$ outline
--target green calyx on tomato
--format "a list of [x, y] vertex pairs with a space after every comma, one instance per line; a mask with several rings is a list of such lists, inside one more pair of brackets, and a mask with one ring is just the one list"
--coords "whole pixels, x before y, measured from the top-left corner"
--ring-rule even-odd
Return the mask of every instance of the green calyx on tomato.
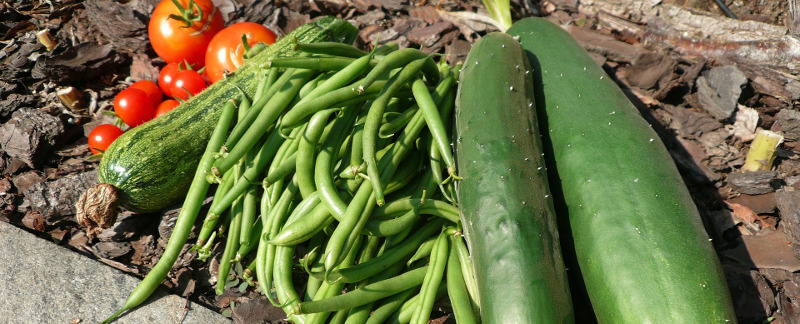
[[156, 7], [152, 14], [148, 27], [148, 34], [151, 45], [158, 56], [168, 63], [188, 61], [191, 65], [198, 68], [204, 65], [205, 50], [211, 40], [216, 33], [224, 28], [224, 21], [221, 13], [210, 0], [162, 0]]

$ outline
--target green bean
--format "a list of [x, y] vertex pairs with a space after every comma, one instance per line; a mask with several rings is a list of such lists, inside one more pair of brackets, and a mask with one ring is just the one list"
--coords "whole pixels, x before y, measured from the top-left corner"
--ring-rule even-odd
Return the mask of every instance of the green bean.
[[342, 309], [344, 310], [339, 310], [335, 312], [328, 324], [344, 324], [348, 316], [348, 314], [349, 310], [346, 310]]
[[230, 188], [217, 204], [213, 204], [212, 208], [209, 209], [209, 214], [214, 215], [219, 215], [232, 204], [234, 200], [241, 196], [256, 180], [258, 176], [264, 172], [264, 170], [273, 159], [283, 142], [283, 138], [277, 132], [273, 130], [255, 154], [255, 157], [249, 160], [243, 173], [237, 177], [235, 184]]
[[[378, 256], [367, 261], [354, 266], [339, 270], [334, 270], [327, 274], [327, 279], [333, 281], [341, 281], [347, 283], [359, 282], [377, 274], [394, 264], [400, 263], [415, 251], [419, 245], [441, 228], [444, 222], [437, 219], [426, 223], [409, 237], [397, 245], [390, 248]], [[322, 273], [311, 273], [312, 276], [321, 277]]]
[[424, 278], [427, 267], [422, 267], [417, 269], [411, 270], [395, 277], [370, 284], [364, 287], [333, 297], [318, 301], [302, 302], [295, 308], [298, 314], [304, 314], [322, 312], [330, 312], [350, 308], [369, 303], [411, 288], [420, 285]]
[[271, 237], [268, 241], [269, 244], [279, 245], [283, 246], [296, 245], [301, 243], [309, 239], [321, 231], [327, 226], [332, 223], [335, 219], [330, 213], [327, 207], [322, 204], [319, 204], [302, 218], [303, 222], [294, 222], [288, 223], [281, 229], [279, 233]]
[[437, 237], [430, 237], [420, 245], [412, 256], [405, 264], [410, 265], [419, 260], [421, 260], [430, 256], [433, 249], [437, 241]]
[[[294, 68], [307, 69], [319, 71], [339, 71], [345, 69], [355, 61], [355, 58], [343, 57], [311, 56], [313, 57], [281, 57], [270, 60], [266, 64], [271, 67], [288, 68]], [[378, 61], [370, 60], [369, 64], [374, 66]]]
[[298, 148], [296, 162], [296, 175], [298, 180], [298, 184], [302, 196], [305, 197], [311, 193], [316, 191], [316, 187], [314, 183], [314, 168], [316, 152], [316, 148], [325, 127], [328, 123], [328, 120], [333, 111], [331, 110], [323, 110], [313, 115], [305, 131], [300, 138], [300, 142]]
[[343, 114], [334, 121], [332, 131], [335, 136], [331, 137], [325, 142], [316, 159], [315, 167], [313, 172], [314, 176], [314, 182], [324, 205], [326, 206], [331, 214], [340, 220], [346, 209], [346, 204], [339, 194], [334, 184], [331, 172], [335, 162], [333, 151], [341, 145], [345, 138], [347, 129], [351, 128], [359, 112], [358, 106], [348, 106], [343, 110]]
[[412, 317], [411, 323], [416, 324], [425, 324], [428, 322], [436, 297], [438, 289], [441, 284], [447, 264], [449, 251], [449, 241], [446, 234], [442, 231], [439, 235], [431, 252], [429, 265], [419, 293], [422, 298], [415, 311]]
[[[447, 166], [447, 171], [451, 179], [460, 179], [456, 174], [455, 160], [452, 154], [449, 137], [436, 104], [422, 79], [418, 78], [412, 82], [412, 91], [422, 112], [429, 130], [436, 145], [438, 150]], [[445, 82], [448, 80], [455, 80], [449, 77]]]
[[[407, 300], [395, 313], [391, 315], [389, 319], [386, 323], [392, 324], [401, 323], [409, 323], [414, 312], [421, 298], [422, 297], [418, 294]], [[446, 285], [440, 285], [437, 291], [436, 296], [437, 300], [445, 296], [447, 292]]]
[[245, 116], [239, 119], [225, 142], [225, 147], [230, 148], [234, 147], [245, 133], [249, 129], [253, 122], [260, 114], [263, 109], [268, 103], [271, 98], [291, 79], [294, 74], [295, 70], [288, 70], [281, 75], [279, 79], [277, 76], [279, 75], [277, 69], [271, 69], [270, 75], [265, 86], [269, 86], [267, 89], [262, 95], [254, 97], [255, 102], [253, 102]]
[[[312, 301], [318, 301], [333, 297], [341, 294], [341, 292], [345, 285], [343, 282], [335, 282], [331, 283], [323, 282], [322, 285], [315, 295]], [[358, 253], [357, 253], [362, 243], [363, 239], [359, 238], [354, 244], [354, 248], [348, 253], [343, 262], [339, 265], [338, 269], [344, 269], [354, 262]], [[308, 319], [308, 324], [315, 324], [324, 323], [330, 312], [318, 312], [313, 314], [309, 314]]]
[[361, 102], [366, 101], [368, 97], [366, 95], [379, 93], [385, 84], [385, 81], [378, 81], [368, 88], [360, 95], [347, 86], [322, 94], [318, 97], [298, 104], [284, 114], [281, 121], [280, 129], [290, 129], [298, 126], [306, 120], [310, 116], [319, 111], [333, 107], [337, 107], [351, 105], [347, 101], [353, 99]]
[[294, 286], [292, 278], [292, 260], [295, 248], [293, 247], [275, 247], [274, 280], [275, 288], [278, 299], [282, 303], [283, 309], [287, 316], [287, 320], [296, 323], [305, 323], [305, 316], [299, 313], [295, 313], [294, 310], [300, 308], [301, 300]]
[[385, 220], [372, 220], [368, 221], [364, 228], [364, 232], [370, 235], [382, 237], [394, 235], [399, 233], [410, 226], [411, 226], [418, 220], [421, 215], [418, 208], [414, 208], [401, 216], [396, 218]]
[[[257, 187], [251, 185], [245, 194], [242, 209], [242, 219], [239, 240], [239, 246], [246, 246], [250, 245], [251, 235], [255, 224], [256, 214], [258, 203]], [[238, 261], [244, 256], [237, 254], [233, 261]]]
[[374, 310], [366, 322], [366, 324], [380, 324], [385, 323], [391, 314], [401, 307], [404, 302], [417, 292], [416, 288], [412, 288], [386, 298], [384, 304]]
[[399, 49], [399, 45], [395, 42], [389, 42], [377, 48], [376, 48], [373, 55], [376, 56], [384, 56], [389, 54]]
[[279, 180], [284, 178], [290, 174], [295, 172], [296, 164], [296, 152], [293, 153], [276, 165], [276, 167], [273, 171], [268, 173], [266, 177], [262, 181], [262, 185], [269, 188], [269, 185]]
[[121, 309], [102, 322], [107, 323], [113, 320], [123, 313], [141, 304], [157, 289], [159, 285], [166, 277], [183, 249], [197, 217], [210, 184], [206, 180], [206, 173], [212, 166], [214, 160], [213, 153], [218, 152], [224, 141], [235, 111], [235, 102], [230, 99], [225, 105], [210, 138], [191, 183], [185, 200], [177, 218], [173, 231], [161, 257], [152, 269], [130, 294]]
[[243, 213], [243, 202], [244, 198], [240, 197], [232, 206], [231, 214], [233, 215], [228, 230], [227, 238], [224, 250], [218, 267], [217, 276], [216, 294], [219, 295], [223, 294], [226, 286], [228, 276], [230, 272], [235, 254], [238, 249], [240, 232], [242, 227]]
[[[325, 236], [320, 234], [316, 235], [309, 239], [307, 247], [308, 251], [306, 254], [299, 262], [304, 269], [307, 268], [307, 265], [316, 261], [320, 251], [324, 242]], [[309, 276], [306, 282], [306, 287], [304, 295], [304, 300], [308, 301], [312, 299], [316, 292], [320, 287], [323, 281], [314, 277]]]
[[394, 51], [388, 54], [369, 72], [365, 78], [354, 84], [358, 84], [358, 90], [360, 91], [371, 86], [373, 82], [389, 74], [393, 70], [405, 66], [415, 60], [426, 59], [422, 70], [430, 83], [434, 83], [438, 82], [439, 72], [438, 68], [429, 55], [413, 48], [406, 48]]
[[467, 290], [473, 303], [480, 309], [480, 302], [478, 289], [473, 266], [468, 249], [463, 239], [456, 237], [453, 241], [461, 269], [462, 275], [466, 285]]
[[418, 74], [423, 65], [429, 57], [415, 60], [408, 64], [399, 72], [391, 77], [370, 107], [365, 121], [362, 148], [367, 169], [367, 174], [372, 185], [376, 198], [376, 202], [379, 206], [384, 204], [384, 190], [380, 173], [376, 160], [376, 155], [377, 147], [376, 143], [380, 126], [380, 122], [386, 107], [394, 92]]
[[397, 169], [388, 183], [385, 184], [384, 193], [386, 195], [396, 192], [415, 180], [421, 169], [422, 165], [422, 159], [420, 154], [415, 150], [409, 153], [410, 154]]
[[450, 246], [450, 250], [447, 262], [446, 284], [448, 294], [455, 318], [458, 323], [471, 324], [480, 322], [478, 315], [475, 313], [471, 299], [465, 283], [459, 259], [455, 240], [461, 240], [455, 236], [448, 236], [451, 242]]
[[382, 124], [379, 130], [379, 136], [383, 138], [387, 138], [392, 136], [396, 133], [401, 130], [406, 126], [418, 109], [418, 105], [414, 105], [400, 113], [396, 114], [396, 116], [390, 120], [388, 120]]
[[[264, 267], [263, 274], [259, 271], [258, 275], [264, 283], [262, 290], [266, 292], [272, 285], [272, 280], [276, 275], [274, 273], [278, 255], [278, 249], [275, 245], [267, 244], [266, 240], [271, 236], [275, 234], [286, 218], [291, 204], [298, 190], [296, 183], [293, 179], [282, 192], [280, 197], [268, 213], [266, 218], [261, 219], [264, 223], [259, 250], [261, 250], [261, 244], [265, 249], [258, 254], [263, 260]], [[270, 300], [275, 305], [276, 305], [271, 298]], [[271, 297], [271, 295], [266, 296]]]
[[[240, 261], [246, 257], [251, 251], [259, 245], [260, 241], [260, 237], [263, 225], [259, 218], [257, 219], [251, 224], [252, 228], [250, 231], [250, 238], [245, 245], [245, 243], [240, 244], [240, 247], [236, 254], [234, 261]], [[240, 238], [242, 234], [241, 233]]]
[[281, 88], [275, 95], [271, 97], [267, 103], [236, 145], [231, 150], [226, 157], [219, 161], [216, 166], [220, 173], [224, 173], [229, 168], [233, 166], [240, 158], [244, 156], [257, 141], [278, 118], [290, 102], [296, 95], [301, 87], [312, 77], [314, 71], [308, 70], [297, 70]]
[[376, 209], [371, 218], [377, 220], [385, 220], [402, 215], [418, 207], [420, 208], [420, 213], [423, 214], [436, 216], [445, 219], [454, 223], [460, 223], [460, 217], [458, 208], [449, 203], [440, 200], [432, 199], [426, 199], [423, 203], [418, 199], [406, 198], [408, 199], [398, 199]]
[[317, 87], [307, 96], [302, 98], [301, 102], [316, 98], [325, 93], [333, 91], [347, 85], [370, 67], [370, 63], [372, 59], [372, 53], [365, 53], [364, 55], [358, 58], [344, 68], [337, 72], [321, 85]]
[[[214, 219], [210, 219], [212, 215], [206, 214], [201, 227], [201, 231], [198, 235], [198, 238], [194, 247], [195, 250], [201, 251], [212, 233], [218, 219], [219, 215], [213, 215]], [[221, 184], [217, 185], [212, 200], [211, 207], [213, 207], [215, 202], [221, 198], [233, 184], [234, 181], [232, 180], [234, 172], [232, 170], [223, 175]], [[210, 250], [207, 249], [210, 254]]]
[[300, 51], [313, 54], [322, 54], [354, 58], [358, 58], [368, 54], [368, 53], [352, 45], [338, 42], [329, 42], [307, 43], [298, 43], [296, 39], [293, 42], [293, 51]]

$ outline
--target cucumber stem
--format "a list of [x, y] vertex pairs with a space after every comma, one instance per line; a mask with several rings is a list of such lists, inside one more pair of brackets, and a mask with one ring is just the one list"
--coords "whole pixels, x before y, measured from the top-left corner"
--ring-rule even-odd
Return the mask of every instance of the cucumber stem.
[[118, 207], [120, 203], [119, 195], [116, 187], [110, 184], [104, 183], [98, 183], [93, 187], [88, 189], [82, 193], [76, 205], [77, 212], [76, 216], [79, 224], [86, 229], [87, 237], [92, 238], [103, 230], [112, 226], [116, 221], [118, 214]]
[[742, 168], [743, 171], [748, 172], [763, 170], [771, 170], [777, 147], [782, 143], [784, 138], [781, 134], [763, 129], [759, 129], [747, 155], [745, 163]]

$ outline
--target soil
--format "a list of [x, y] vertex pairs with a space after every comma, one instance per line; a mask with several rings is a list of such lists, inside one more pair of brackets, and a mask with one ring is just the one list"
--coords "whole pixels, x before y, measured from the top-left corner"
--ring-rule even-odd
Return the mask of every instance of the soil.
[[[701, 213], [702, 220], [724, 266], [740, 323], [800, 323], [800, 191], [800, 113], [798, 107], [800, 84], [792, 33], [794, 23], [786, 1], [770, 0], [753, 1], [723, 0], [739, 20], [729, 19], [714, 1], [671, 0], [643, 6], [637, 1], [620, 2], [560, 0], [541, 1], [511, 0], [514, 19], [538, 14], [563, 25], [587, 48], [626, 92], [667, 145]], [[71, 0], [51, 1], [3, 0], [0, 5], [0, 219], [138, 277], [144, 276], [158, 259], [169, 236], [178, 208], [152, 214], [122, 213], [116, 224], [90, 240], [75, 219], [74, 203], [82, 191], [96, 182], [97, 159], [90, 159], [86, 135], [94, 126], [114, 120], [102, 112], [110, 110], [115, 93], [137, 80], [155, 80], [163, 64], [147, 42], [146, 23], [157, 0]], [[228, 22], [255, 21], [284, 34], [299, 25], [326, 14], [348, 19], [361, 30], [356, 45], [394, 41], [402, 47], [420, 47], [428, 53], [443, 53], [451, 64], [464, 59], [473, 41], [496, 28], [480, 19], [465, 18], [464, 12], [486, 15], [480, 1], [332, 0], [291, 1], [215, 0]], [[240, 274], [228, 279], [230, 287], [221, 297], [212, 293], [219, 250], [209, 262], [198, 261], [188, 248], [163, 285], [166, 289], [231, 316], [238, 323], [280, 322], [282, 311], [271, 307]], [[757, 128], [778, 131], [785, 137], [770, 171], [741, 172]], [[47, 29], [58, 45], [49, 50], [37, 40], [36, 33]], [[74, 90], [79, 102], [66, 105], [56, 93]], [[683, 25], [699, 17], [713, 21], [717, 27]], [[452, 321], [445, 304], [435, 322]], [[652, 15], [651, 8], [659, 10], [658, 18]], [[715, 28], [729, 38], [713, 34]], [[747, 38], [756, 33], [762, 38]]]

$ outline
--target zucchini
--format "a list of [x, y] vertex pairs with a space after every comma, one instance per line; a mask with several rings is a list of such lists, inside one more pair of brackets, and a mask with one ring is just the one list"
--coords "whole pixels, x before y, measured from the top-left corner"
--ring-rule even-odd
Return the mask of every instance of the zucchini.
[[115, 140], [104, 153], [98, 168], [99, 189], [89, 189], [80, 200], [78, 206], [78, 218], [91, 221], [101, 227], [112, 225], [116, 218], [116, 208], [106, 208], [117, 204], [113, 200], [118, 199], [119, 204], [129, 210], [142, 213], [158, 211], [183, 199], [223, 106], [227, 99], [239, 97], [240, 89], [252, 94], [257, 86], [259, 70], [264, 63], [277, 56], [293, 55], [293, 42], [308, 43], [326, 41], [352, 43], [359, 31], [345, 20], [332, 17], [325, 17], [299, 27], [253, 57], [243, 66], [225, 79], [215, 83], [197, 95], [182, 104], [169, 113], [130, 130]]
[[575, 40], [562, 28], [542, 18], [526, 18], [515, 23], [507, 32], [519, 40], [531, 63], [541, 124], [551, 175], [551, 184], [560, 184], [560, 190], [553, 186], [554, 196], [558, 196], [557, 209], [569, 224], [580, 271], [598, 321], [602, 323], [719, 323], [736, 321], [729, 293], [720, 263], [701, 222], [699, 213], [688, 190], [662, 141], [618, 86]]
[[474, 44], [469, 53], [461, 73], [456, 102], [456, 157], [459, 174], [462, 178], [457, 184], [459, 209], [474, 268], [481, 308], [482, 323], [561, 323], [574, 322], [565, 268], [562, 260], [556, 222], [547, 182], [536, 118], [532, 108], [534, 99], [531, 79], [527, 77], [528, 61], [518, 42], [509, 35], [495, 32], [487, 35]]

